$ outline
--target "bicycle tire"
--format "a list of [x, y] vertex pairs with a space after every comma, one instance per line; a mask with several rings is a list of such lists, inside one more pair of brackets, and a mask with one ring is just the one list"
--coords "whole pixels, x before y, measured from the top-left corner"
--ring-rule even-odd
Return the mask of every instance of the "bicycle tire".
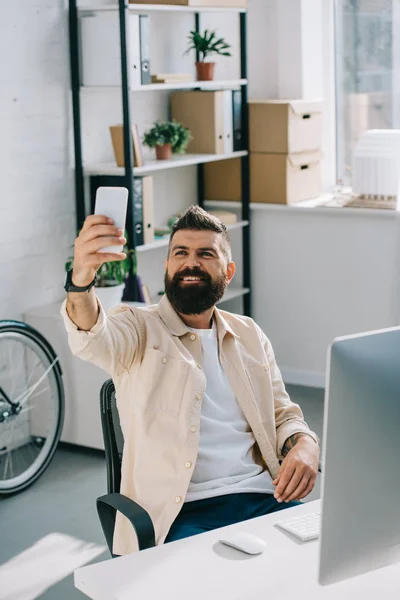
[[[50, 464], [53, 458], [61, 436], [64, 420], [65, 402], [64, 389], [62, 377], [62, 370], [59, 361], [54, 364], [53, 371], [54, 377], [57, 390], [58, 410], [55, 434], [46, 455], [37, 471], [25, 481], [19, 485], [8, 488], [0, 489], [0, 496], [7, 496], [18, 493], [30, 486], [43, 474]], [[40, 332], [24, 322], [12, 320], [0, 320], [0, 335], [3, 333], [15, 333], [28, 338], [36, 344], [46, 357], [50, 364], [56, 360], [57, 356], [53, 348]]]

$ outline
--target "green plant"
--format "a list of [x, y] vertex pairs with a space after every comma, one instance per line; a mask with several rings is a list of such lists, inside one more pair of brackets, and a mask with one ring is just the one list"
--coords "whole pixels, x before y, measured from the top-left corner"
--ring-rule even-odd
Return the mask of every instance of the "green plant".
[[170, 121], [160, 122], [159, 121], [155, 122], [152, 128], [144, 134], [143, 143], [148, 147], [153, 148], [156, 146], [162, 146], [167, 144], [171, 145], [173, 153], [181, 154], [185, 152], [186, 148], [192, 137], [190, 130], [186, 128], [180, 123], [174, 120]]
[[217, 38], [215, 29], [211, 31], [206, 29], [203, 35], [196, 31], [191, 31], [188, 37], [190, 45], [184, 54], [188, 53], [194, 49], [199, 53], [201, 63], [205, 60], [207, 56], [214, 54], [225, 56], [232, 56], [230, 52], [226, 51], [232, 46], [227, 44], [223, 38]]
[[[124, 260], [120, 261], [105, 262], [97, 271], [97, 278], [96, 287], [108, 287], [122, 284], [127, 278], [129, 274], [136, 274], [136, 255], [135, 250], [129, 249], [126, 245], [123, 250], [127, 256]], [[65, 265], [65, 270], [67, 271], [73, 267], [73, 257], [69, 257]], [[127, 239], [127, 235], [125, 231], [125, 236]]]

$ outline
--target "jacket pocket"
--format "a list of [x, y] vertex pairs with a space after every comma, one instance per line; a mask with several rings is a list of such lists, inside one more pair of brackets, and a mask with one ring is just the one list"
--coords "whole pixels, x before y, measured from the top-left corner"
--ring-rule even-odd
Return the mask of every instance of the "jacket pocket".
[[172, 358], [157, 349], [147, 348], [144, 355], [140, 368], [139, 377], [138, 395], [136, 401], [144, 410], [166, 416], [175, 417], [179, 414], [188, 375], [189, 365], [183, 360], [176, 358]]
[[269, 365], [266, 363], [246, 368], [246, 374], [250, 384], [253, 394], [254, 401], [262, 422], [272, 423], [274, 420], [274, 400], [272, 384]]

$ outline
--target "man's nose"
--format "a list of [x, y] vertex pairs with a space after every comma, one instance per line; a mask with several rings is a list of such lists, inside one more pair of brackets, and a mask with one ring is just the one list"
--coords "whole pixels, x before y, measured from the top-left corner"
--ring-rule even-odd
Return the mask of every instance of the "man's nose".
[[200, 261], [197, 255], [193, 254], [186, 257], [186, 261], [185, 262], [186, 266], [190, 268], [199, 267], [200, 265]]

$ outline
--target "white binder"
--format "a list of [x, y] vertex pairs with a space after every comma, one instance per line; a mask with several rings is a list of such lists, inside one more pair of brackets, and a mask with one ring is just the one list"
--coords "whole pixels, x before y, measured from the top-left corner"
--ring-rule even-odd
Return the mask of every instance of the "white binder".
[[233, 153], [233, 105], [232, 90], [223, 90], [223, 103], [224, 125], [224, 153]]
[[[81, 86], [121, 86], [121, 65], [119, 23], [118, 11], [105, 11], [103, 12], [83, 13], [80, 22], [81, 73]], [[127, 25], [127, 51], [129, 84], [131, 88], [141, 87], [141, 79], [139, 14], [128, 14]]]
[[154, 204], [153, 179], [150, 175], [150, 177], [143, 177], [143, 189], [142, 187], [143, 195], [143, 240], [144, 244], [148, 244], [154, 242]]

